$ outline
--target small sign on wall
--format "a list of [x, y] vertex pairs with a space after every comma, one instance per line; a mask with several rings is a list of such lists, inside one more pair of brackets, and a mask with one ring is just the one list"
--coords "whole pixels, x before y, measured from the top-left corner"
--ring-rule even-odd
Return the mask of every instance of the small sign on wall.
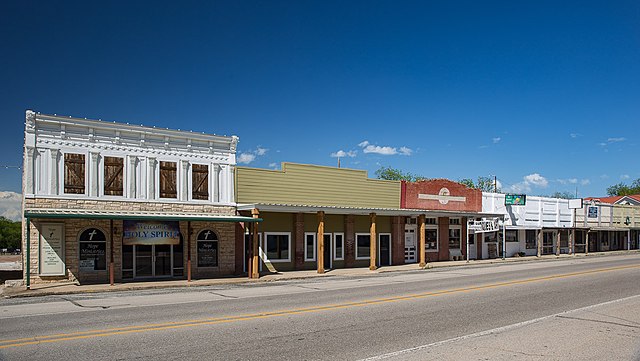
[[54, 223], [44, 223], [40, 229], [39, 246], [39, 274], [42, 276], [58, 276], [65, 275], [66, 269], [64, 259], [64, 224]]
[[178, 221], [146, 221], [124, 220], [123, 225], [124, 229], [123, 234], [123, 245], [176, 245], [180, 244], [180, 230]]
[[590, 218], [598, 218], [598, 207], [594, 206], [589, 206], [588, 208], [588, 212], [587, 217]]
[[522, 194], [506, 194], [505, 197], [505, 205], [515, 205], [517, 206], [526, 204], [526, 195]]

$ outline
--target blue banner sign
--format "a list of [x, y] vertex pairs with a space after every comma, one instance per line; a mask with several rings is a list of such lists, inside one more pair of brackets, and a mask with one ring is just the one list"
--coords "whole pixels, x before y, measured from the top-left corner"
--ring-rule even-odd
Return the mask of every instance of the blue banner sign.
[[588, 213], [587, 217], [590, 218], [598, 218], [598, 207], [594, 206], [590, 206], [589, 208], [588, 206]]
[[123, 223], [123, 245], [175, 245], [180, 244], [180, 230], [178, 221], [146, 221], [124, 220]]

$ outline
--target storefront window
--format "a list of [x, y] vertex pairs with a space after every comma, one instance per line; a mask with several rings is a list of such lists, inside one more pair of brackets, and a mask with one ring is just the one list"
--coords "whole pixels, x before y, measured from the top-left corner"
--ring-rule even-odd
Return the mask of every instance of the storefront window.
[[344, 243], [343, 245], [344, 239], [344, 234], [342, 233], [334, 233], [334, 259], [337, 260], [342, 260], [344, 257]]
[[80, 258], [79, 267], [81, 271], [93, 271], [106, 270], [106, 238], [103, 232], [95, 228], [89, 228], [81, 233], [79, 241], [79, 250]]
[[437, 228], [429, 228], [425, 229], [425, 249], [428, 250], [437, 250], [438, 248], [438, 232]]
[[272, 262], [285, 261], [290, 261], [290, 233], [265, 233], [266, 241], [266, 251], [268, 260]]
[[507, 242], [519, 242], [518, 235], [518, 231], [516, 230], [507, 230], [505, 235], [506, 241]]
[[449, 231], [449, 249], [460, 249], [460, 244], [461, 238], [460, 240], [461, 229], [459, 228], [450, 228]]
[[526, 239], [526, 249], [536, 249], [537, 241], [537, 235], [535, 230], [526, 230], [526, 235], [525, 233]]
[[305, 233], [305, 261], [315, 261], [316, 235], [315, 233], [309, 232], [310, 233]]
[[366, 233], [356, 234], [356, 259], [370, 259], [370, 234]]
[[218, 267], [218, 238], [215, 232], [207, 229], [200, 232], [197, 237], [197, 267]]

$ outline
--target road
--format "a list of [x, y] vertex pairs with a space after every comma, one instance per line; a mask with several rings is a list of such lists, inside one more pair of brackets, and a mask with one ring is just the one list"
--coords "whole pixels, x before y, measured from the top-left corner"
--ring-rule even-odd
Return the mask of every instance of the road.
[[515, 359], [530, 360], [639, 359], [640, 345], [640, 255], [629, 255], [572, 259], [380, 274], [363, 277], [338, 277], [257, 284], [44, 297], [0, 300], [0, 360], [125, 360], [132, 359], [155, 360], [193, 359], [214, 360], [355, 360], [368, 359], [412, 360], [445, 359], [458, 360]]

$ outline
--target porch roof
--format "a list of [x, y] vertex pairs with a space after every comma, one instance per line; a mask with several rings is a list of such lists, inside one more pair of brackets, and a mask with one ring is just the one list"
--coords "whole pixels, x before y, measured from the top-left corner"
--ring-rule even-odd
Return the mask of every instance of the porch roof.
[[228, 222], [261, 222], [262, 218], [255, 218], [237, 215], [222, 215], [202, 213], [166, 212], [134, 211], [89, 210], [83, 209], [60, 209], [35, 208], [31, 209], [25, 209], [23, 217], [47, 219], [96, 219], [133, 220], [167, 220], [190, 221], [205, 221]]

